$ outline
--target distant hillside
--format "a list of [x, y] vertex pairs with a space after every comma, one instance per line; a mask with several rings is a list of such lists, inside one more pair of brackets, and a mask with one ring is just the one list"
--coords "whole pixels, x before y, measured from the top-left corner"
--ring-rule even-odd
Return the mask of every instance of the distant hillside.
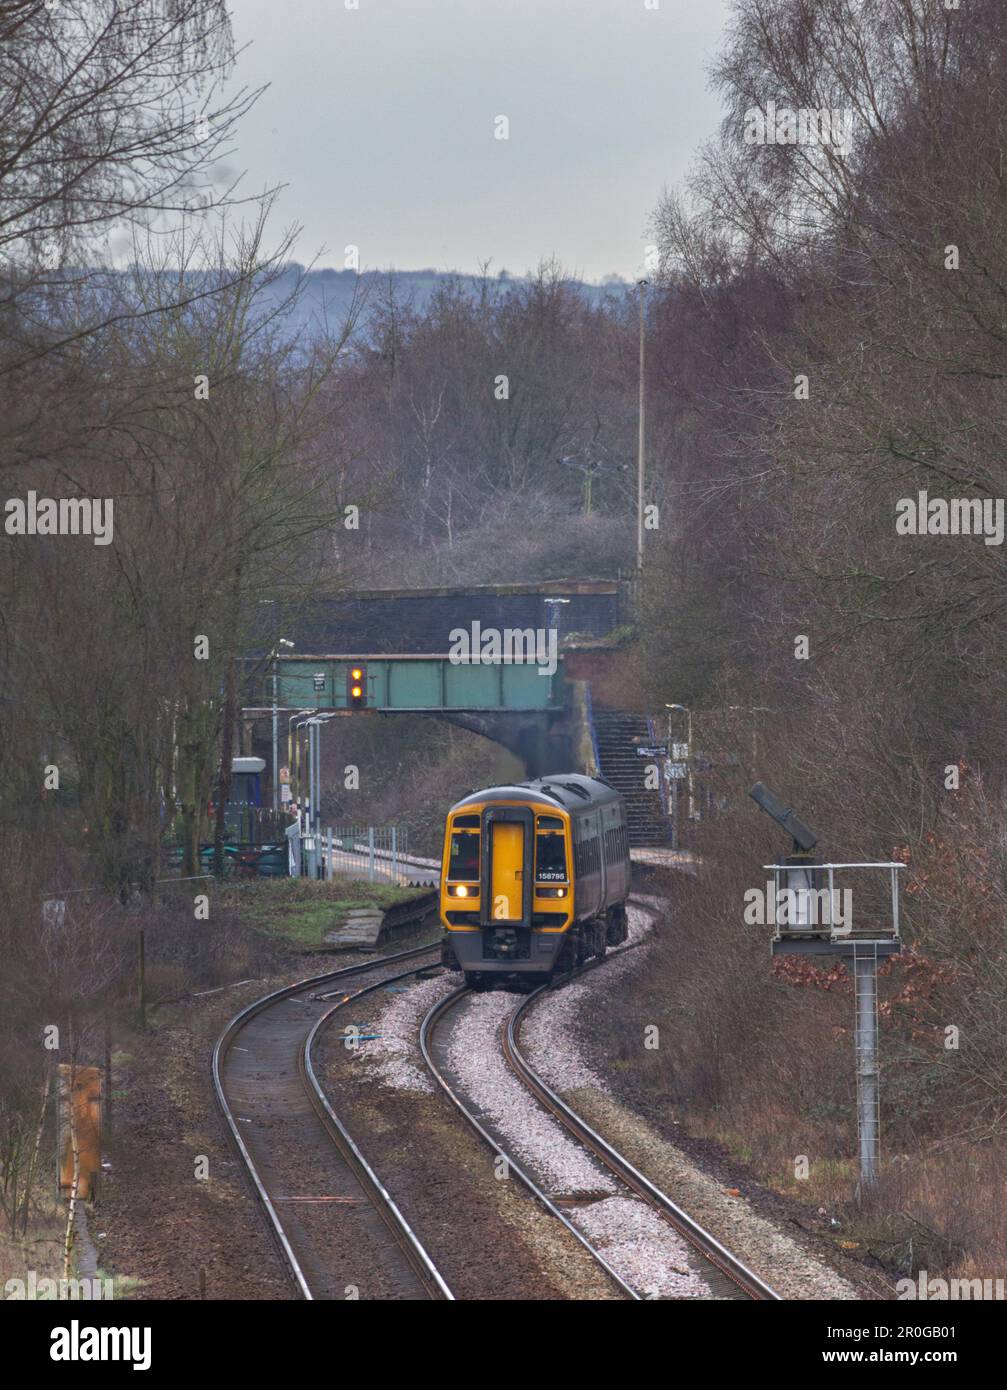
[[[409, 271], [390, 270], [357, 272], [352, 270], [319, 269], [306, 272], [297, 262], [292, 264], [263, 294], [266, 299], [281, 302], [293, 289], [299, 276], [306, 276], [301, 295], [289, 318], [291, 331], [297, 334], [327, 325], [333, 331], [343, 322], [357, 292], [365, 306], [361, 320], [366, 321], [368, 306], [387, 299], [390, 279], [399, 299], [422, 313], [439, 286], [455, 283], [476, 293], [483, 279], [475, 275], [457, 274], [428, 269]], [[608, 277], [601, 286], [570, 279], [569, 284], [588, 299], [600, 301], [607, 295], [619, 296], [632, 287], [617, 277]], [[511, 276], [505, 271], [489, 279], [496, 288], [526, 283], [526, 277]]]

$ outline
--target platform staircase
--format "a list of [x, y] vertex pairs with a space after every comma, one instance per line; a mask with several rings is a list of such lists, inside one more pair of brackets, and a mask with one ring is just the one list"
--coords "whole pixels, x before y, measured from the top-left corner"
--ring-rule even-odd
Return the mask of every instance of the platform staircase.
[[647, 768], [653, 765], [654, 758], [640, 755], [637, 748], [654, 746], [655, 742], [646, 716], [596, 706], [591, 710], [601, 775], [622, 794], [626, 804], [630, 847], [663, 846], [669, 842], [671, 831], [670, 821], [663, 808], [660, 790], [646, 787]]

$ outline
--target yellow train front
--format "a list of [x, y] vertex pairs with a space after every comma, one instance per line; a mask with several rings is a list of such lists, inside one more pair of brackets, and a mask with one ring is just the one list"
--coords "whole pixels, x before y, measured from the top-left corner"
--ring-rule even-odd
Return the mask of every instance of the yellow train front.
[[618, 792], [600, 780], [571, 772], [472, 793], [451, 808], [446, 821], [439, 908], [444, 929], [441, 960], [448, 968], [463, 971], [467, 982], [479, 986], [499, 977], [548, 979], [554, 972], [565, 972], [626, 939], [631, 866], [624, 804]]

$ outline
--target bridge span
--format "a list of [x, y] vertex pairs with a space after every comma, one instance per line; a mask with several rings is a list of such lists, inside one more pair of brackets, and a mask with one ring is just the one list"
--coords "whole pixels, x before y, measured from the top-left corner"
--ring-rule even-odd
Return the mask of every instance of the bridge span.
[[[642, 786], [644, 766], [634, 747], [654, 742], [654, 731], [644, 716], [592, 709], [592, 684], [601, 686], [631, 632], [630, 585], [606, 579], [402, 590], [372, 590], [316, 598], [295, 618], [274, 621], [271, 646], [263, 649], [278, 654], [268, 662], [261, 700], [245, 717], [261, 716], [275, 699], [283, 715], [308, 708], [344, 717], [423, 713], [483, 735], [520, 757], [530, 778], [572, 769], [608, 776], [629, 800], [636, 843], [655, 843], [664, 838], [662, 793]], [[279, 646], [280, 636], [293, 646]]]

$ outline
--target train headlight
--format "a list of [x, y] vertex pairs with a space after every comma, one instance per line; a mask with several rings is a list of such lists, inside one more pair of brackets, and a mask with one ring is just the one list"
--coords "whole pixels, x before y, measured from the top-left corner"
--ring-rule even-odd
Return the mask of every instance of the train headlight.
[[449, 885], [447, 891], [449, 896], [453, 896], [461, 898], [465, 898], [476, 893], [477, 890], [461, 883], [457, 885]]
[[538, 887], [537, 892], [540, 897], [564, 898], [567, 894], [567, 889], [564, 887]]

